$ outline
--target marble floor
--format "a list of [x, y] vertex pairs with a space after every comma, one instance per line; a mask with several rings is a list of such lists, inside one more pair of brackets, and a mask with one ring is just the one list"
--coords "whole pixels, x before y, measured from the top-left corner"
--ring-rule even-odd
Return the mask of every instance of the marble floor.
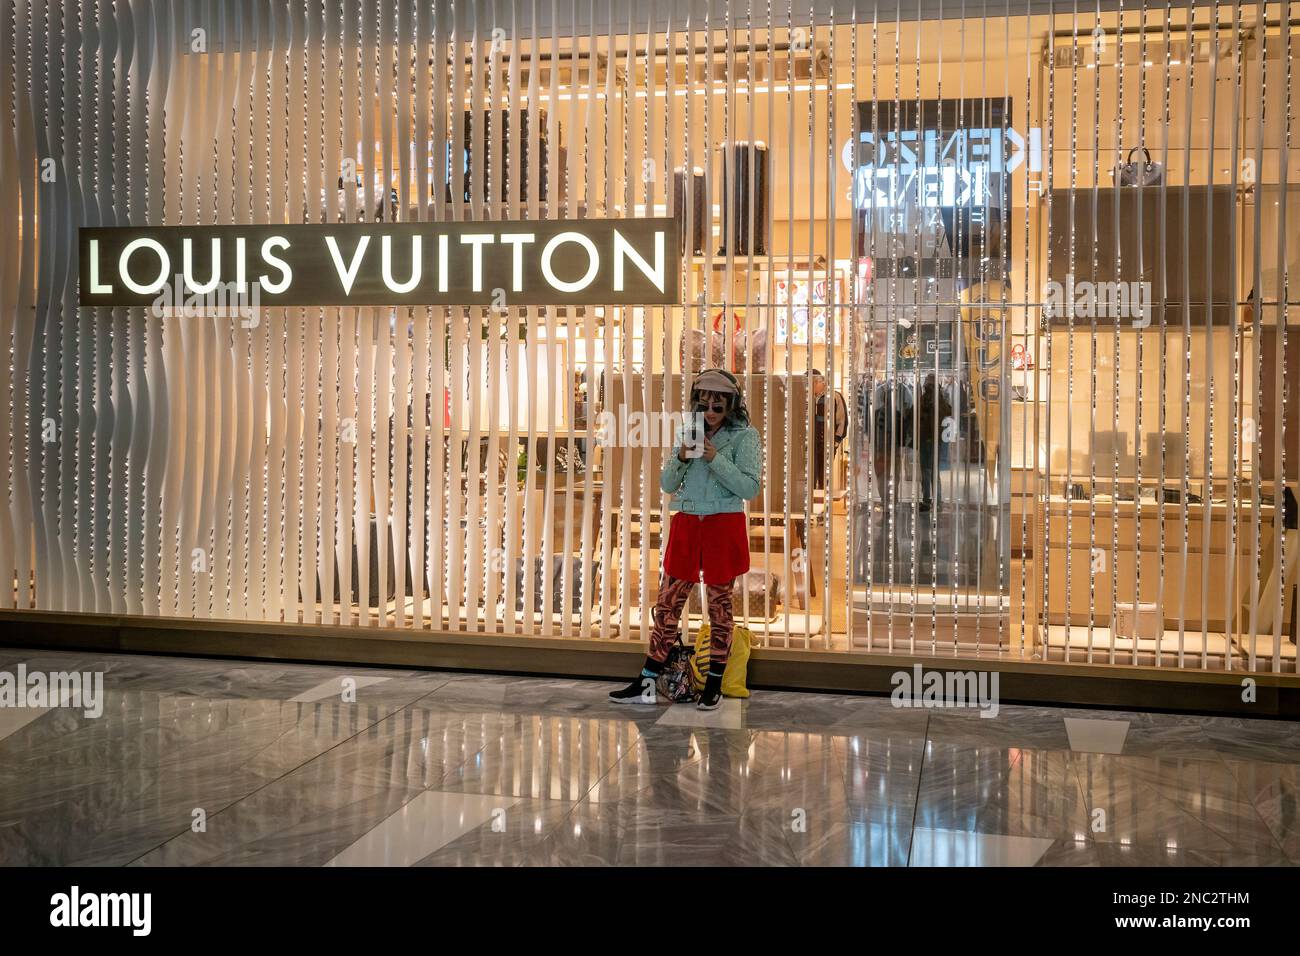
[[70, 707], [0, 709], [0, 865], [743, 865], [1080, 866], [1291, 865], [1300, 863], [1300, 723], [1006, 706], [991, 720], [970, 712], [894, 708], [887, 698], [759, 691], [709, 714], [688, 706], [626, 706], [607, 702], [608, 682], [156, 657], [0, 650], [0, 670], [103, 672], [104, 712], [96, 718]]

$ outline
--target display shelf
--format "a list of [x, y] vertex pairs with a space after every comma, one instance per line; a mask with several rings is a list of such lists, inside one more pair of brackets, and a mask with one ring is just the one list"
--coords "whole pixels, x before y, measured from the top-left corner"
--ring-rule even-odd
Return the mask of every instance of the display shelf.
[[[1274, 658], [1274, 638], [1272, 633], [1260, 633], [1253, 640], [1257, 660], [1263, 665], [1262, 669], [1267, 670], [1271, 669], [1271, 662]], [[1297, 669], [1297, 647], [1295, 642], [1283, 633], [1281, 640], [1279, 658], [1283, 672], [1295, 673]], [[1248, 634], [1238, 634], [1233, 636], [1233, 643], [1239, 657], [1249, 662], [1252, 644], [1252, 636]]]
[[[1116, 659], [1130, 664], [1136, 654], [1136, 662], [1141, 665], [1156, 665], [1158, 657], [1165, 667], [1177, 668], [1180, 639], [1178, 629], [1166, 629], [1161, 639], [1120, 637], [1113, 638]], [[1090, 629], [1085, 625], [1049, 625], [1047, 630], [1046, 657], [1074, 662], [1086, 661]], [[1184, 660], [1205, 656], [1218, 661], [1220, 667], [1233, 644], [1228, 637], [1220, 632], [1188, 628], [1180, 638]], [[1092, 629], [1093, 663], [1109, 663], [1111, 656], [1112, 634], [1110, 627], [1095, 625]], [[1234, 652], [1234, 667], [1238, 666], [1240, 654]]]

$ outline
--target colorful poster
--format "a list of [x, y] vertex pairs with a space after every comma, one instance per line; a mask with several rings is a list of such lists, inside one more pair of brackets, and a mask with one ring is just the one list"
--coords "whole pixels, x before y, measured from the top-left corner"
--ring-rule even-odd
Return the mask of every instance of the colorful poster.
[[[827, 342], [827, 327], [832, 311], [839, 312], [848, 302], [843, 277], [837, 272], [812, 276], [808, 272], [783, 273], [776, 275], [777, 333], [777, 344], [802, 345]], [[835, 341], [843, 341], [842, 331], [837, 314], [834, 332]], [[831, 310], [832, 293], [837, 309]]]

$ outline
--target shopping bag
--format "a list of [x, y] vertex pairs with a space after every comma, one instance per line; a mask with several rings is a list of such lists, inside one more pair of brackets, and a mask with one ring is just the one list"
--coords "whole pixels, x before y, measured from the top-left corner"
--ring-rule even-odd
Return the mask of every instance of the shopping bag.
[[[748, 661], [750, 657], [753, 638], [752, 631], [740, 624], [734, 626], [731, 647], [722, 682], [722, 693], [724, 697], [739, 698], [748, 698], [750, 693], [746, 685]], [[707, 623], [702, 625], [697, 635], [694, 654], [691, 664], [695, 688], [698, 692], [703, 689], [709, 666], [710, 652], [710, 628]]]

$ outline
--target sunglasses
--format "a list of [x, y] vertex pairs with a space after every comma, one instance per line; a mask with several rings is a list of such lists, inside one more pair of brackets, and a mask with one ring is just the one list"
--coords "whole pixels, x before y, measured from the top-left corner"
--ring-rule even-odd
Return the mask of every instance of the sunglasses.
[[721, 401], [708, 403], [702, 402], [696, 402], [695, 407], [696, 411], [701, 412], [706, 412], [711, 411], [715, 413], [724, 413], [728, 410], [726, 403]]

